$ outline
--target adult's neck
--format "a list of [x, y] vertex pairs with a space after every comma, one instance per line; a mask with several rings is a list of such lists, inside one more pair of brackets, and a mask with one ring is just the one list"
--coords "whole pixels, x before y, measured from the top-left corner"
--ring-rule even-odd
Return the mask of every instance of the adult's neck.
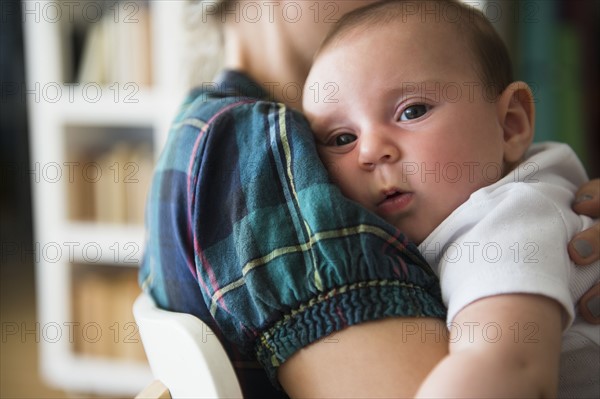
[[264, 88], [272, 97], [276, 101], [284, 103], [290, 107], [301, 110], [302, 98], [302, 88], [310, 67], [312, 54], [307, 57], [296, 47], [292, 45], [293, 41], [286, 37], [288, 32], [276, 23], [258, 24], [243, 23], [226, 24], [224, 32], [225, 44], [225, 68], [244, 72]]

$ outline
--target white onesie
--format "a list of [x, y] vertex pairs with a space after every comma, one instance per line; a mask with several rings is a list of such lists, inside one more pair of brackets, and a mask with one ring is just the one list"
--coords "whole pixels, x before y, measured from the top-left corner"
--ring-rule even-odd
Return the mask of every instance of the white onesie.
[[567, 244], [572, 236], [594, 223], [590, 218], [576, 214], [570, 209], [577, 186], [588, 181], [585, 171], [574, 152], [565, 144], [546, 143], [532, 145], [524, 161], [513, 171], [496, 183], [478, 190], [435, 229], [418, 248], [440, 276], [443, 300], [448, 308], [448, 325], [463, 307], [478, 299], [499, 294], [516, 293], [540, 294], [555, 299], [564, 307], [568, 323], [563, 335], [559, 389], [559, 397], [600, 397], [600, 327], [585, 323], [577, 313], [575, 305], [579, 297], [600, 280], [600, 261], [586, 267], [575, 267], [567, 254]]

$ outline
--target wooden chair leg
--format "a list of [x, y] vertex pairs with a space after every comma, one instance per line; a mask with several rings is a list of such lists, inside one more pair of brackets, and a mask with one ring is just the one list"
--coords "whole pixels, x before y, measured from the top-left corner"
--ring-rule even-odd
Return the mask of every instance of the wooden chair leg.
[[172, 399], [172, 398], [168, 389], [161, 381], [155, 380], [149, 385], [140, 392], [134, 399]]

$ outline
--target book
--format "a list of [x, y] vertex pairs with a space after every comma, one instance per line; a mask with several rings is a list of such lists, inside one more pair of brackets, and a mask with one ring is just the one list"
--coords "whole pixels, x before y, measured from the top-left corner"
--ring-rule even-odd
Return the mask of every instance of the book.
[[148, 2], [136, 1], [114, 5], [119, 10], [111, 12], [106, 12], [98, 22], [90, 23], [88, 29], [82, 53], [82, 60], [78, 63], [81, 65], [77, 75], [78, 82], [83, 83], [93, 82], [102, 85], [109, 85], [115, 82], [123, 84], [132, 83], [142, 86], [148, 86], [152, 84], [152, 39], [151, 35], [152, 27], [151, 15]]
[[111, 223], [124, 223], [127, 221], [126, 214], [126, 208], [125, 177], [124, 168], [127, 163], [129, 158], [130, 148], [126, 143], [118, 142], [107, 152], [101, 155], [97, 161], [102, 174], [98, 181], [94, 183], [94, 191], [95, 207], [96, 211], [95, 220], [100, 222]]
[[153, 173], [154, 164], [152, 150], [151, 146], [147, 143], [143, 143], [133, 147], [130, 152], [130, 157], [126, 167], [129, 173], [124, 182], [125, 186], [125, 195], [126, 217], [127, 222], [133, 224], [144, 224], [144, 214], [147, 194], [149, 189]]

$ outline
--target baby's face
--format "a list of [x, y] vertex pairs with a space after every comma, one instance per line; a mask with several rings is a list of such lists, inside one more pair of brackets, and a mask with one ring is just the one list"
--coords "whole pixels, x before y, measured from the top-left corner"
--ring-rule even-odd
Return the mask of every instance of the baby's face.
[[422, 23], [417, 17], [407, 21], [374, 28], [355, 30], [335, 45], [326, 49], [315, 61], [305, 86], [303, 107], [315, 133], [319, 153], [335, 183], [339, 185], [343, 193], [393, 224], [415, 242], [420, 243], [454, 210], [475, 191], [498, 180], [503, 175], [503, 131], [499, 121], [496, 103], [481, 82], [474, 68], [471, 54], [452, 26], [445, 23]]

